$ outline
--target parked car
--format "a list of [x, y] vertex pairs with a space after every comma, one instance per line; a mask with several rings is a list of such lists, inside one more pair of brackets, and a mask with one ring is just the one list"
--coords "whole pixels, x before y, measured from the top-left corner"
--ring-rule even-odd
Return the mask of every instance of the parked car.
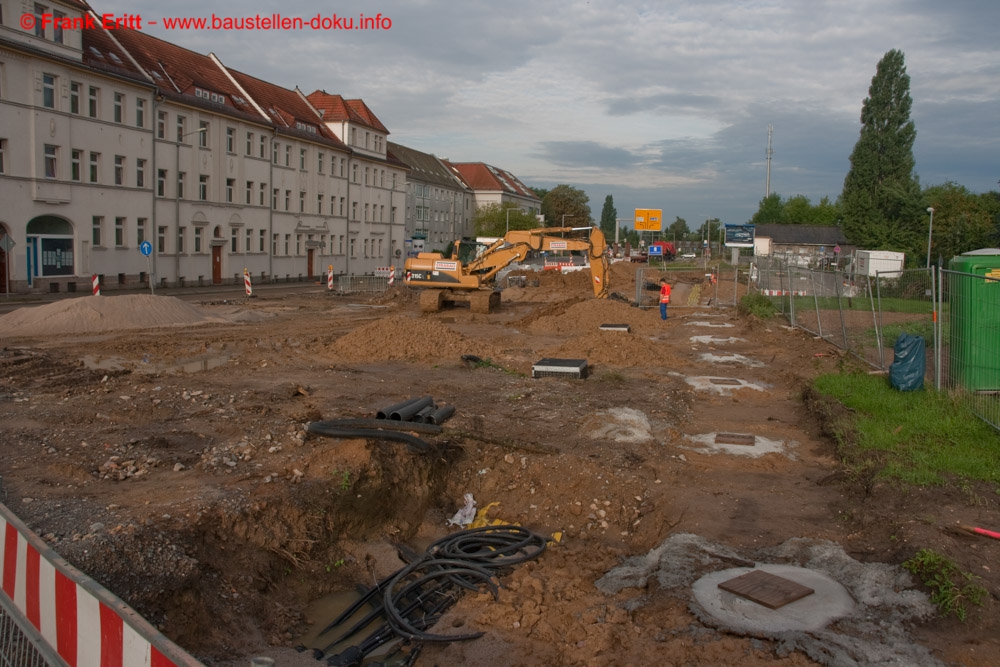
[[683, 259], [693, 259], [697, 258], [695, 253], [692, 253], [688, 252], [690, 253], [685, 253], [681, 255], [682, 260]]

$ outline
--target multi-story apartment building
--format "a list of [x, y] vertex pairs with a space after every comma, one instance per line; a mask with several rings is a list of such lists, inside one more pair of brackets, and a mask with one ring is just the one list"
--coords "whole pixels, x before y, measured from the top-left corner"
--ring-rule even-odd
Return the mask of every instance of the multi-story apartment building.
[[90, 11], [85, 3], [67, 0], [34, 3], [35, 28], [25, 31], [18, 12], [29, 5], [13, 0], [0, 0], [0, 201], [0, 291], [73, 290], [97, 273], [105, 283], [175, 285], [239, 281], [245, 268], [258, 280], [304, 279], [323, 273], [330, 264], [336, 273], [365, 274], [398, 261], [404, 248], [405, 166], [386, 152], [386, 129], [360, 100], [341, 101], [354, 114], [340, 118], [324, 105], [333, 97], [319, 91], [307, 96], [228, 68], [215, 56], [195, 53], [135, 30], [90, 28], [64, 29], [50, 19], [84, 19]]
[[406, 228], [411, 240], [407, 248], [409, 255], [425, 250], [444, 250], [450, 242], [474, 235], [472, 221], [475, 210], [473, 193], [435, 156], [390, 141], [389, 150], [409, 168], [406, 195]]
[[451, 171], [458, 178], [474, 193], [474, 203], [477, 208], [491, 203], [501, 205], [512, 204], [526, 212], [535, 215], [540, 214], [541, 202], [535, 193], [510, 172], [482, 162], [454, 162], [444, 159], [443, 162]]

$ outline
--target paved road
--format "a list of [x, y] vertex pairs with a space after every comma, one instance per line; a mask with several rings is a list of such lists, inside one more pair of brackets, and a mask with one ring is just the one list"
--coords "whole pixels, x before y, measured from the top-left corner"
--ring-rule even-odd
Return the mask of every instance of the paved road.
[[[236, 284], [199, 287], [173, 288], [160, 288], [155, 290], [156, 296], [171, 296], [186, 301], [198, 302], [208, 299], [241, 299], [245, 297], [245, 287], [241, 284]], [[0, 295], [0, 314], [5, 314], [24, 307], [33, 307], [68, 298], [92, 298], [90, 293], [76, 293], [14, 294], [8, 296]], [[326, 288], [321, 282], [304, 282], [281, 283], [253, 285], [253, 294], [263, 298], [276, 298], [286, 294], [301, 294], [307, 292], [324, 292]], [[132, 294], [149, 294], [148, 288], [141, 290], [104, 290], [101, 298]]]

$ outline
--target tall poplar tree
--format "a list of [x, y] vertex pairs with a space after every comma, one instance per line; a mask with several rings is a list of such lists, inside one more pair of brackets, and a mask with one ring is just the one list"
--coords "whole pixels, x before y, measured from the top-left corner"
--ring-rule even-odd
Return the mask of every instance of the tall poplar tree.
[[609, 241], [613, 241], [615, 237], [615, 228], [617, 215], [617, 211], [614, 205], [612, 194], [606, 196], [602, 211], [600, 223], [600, 228]]
[[917, 133], [910, 117], [912, 102], [909, 92], [910, 80], [906, 72], [903, 52], [894, 49], [886, 53], [880, 61], [862, 108], [860, 136], [850, 157], [851, 167], [846, 177], [841, 198], [844, 234], [855, 244], [864, 249], [890, 249], [908, 252], [911, 256], [921, 248], [920, 233], [925, 227], [922, 214], [920, 186], [914, 174], [913, 144]]

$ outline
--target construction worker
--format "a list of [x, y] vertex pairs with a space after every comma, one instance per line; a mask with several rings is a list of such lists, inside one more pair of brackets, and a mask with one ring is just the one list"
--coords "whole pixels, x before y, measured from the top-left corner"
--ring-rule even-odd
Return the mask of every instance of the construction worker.
[[661, 319], [664, 320], [668, 319], [667, 312], [667, 308], [670, 301], [671, 287], [666, 278], [661, 278], [660, 281], [661, 285], [660, 292], [660, 309]]

